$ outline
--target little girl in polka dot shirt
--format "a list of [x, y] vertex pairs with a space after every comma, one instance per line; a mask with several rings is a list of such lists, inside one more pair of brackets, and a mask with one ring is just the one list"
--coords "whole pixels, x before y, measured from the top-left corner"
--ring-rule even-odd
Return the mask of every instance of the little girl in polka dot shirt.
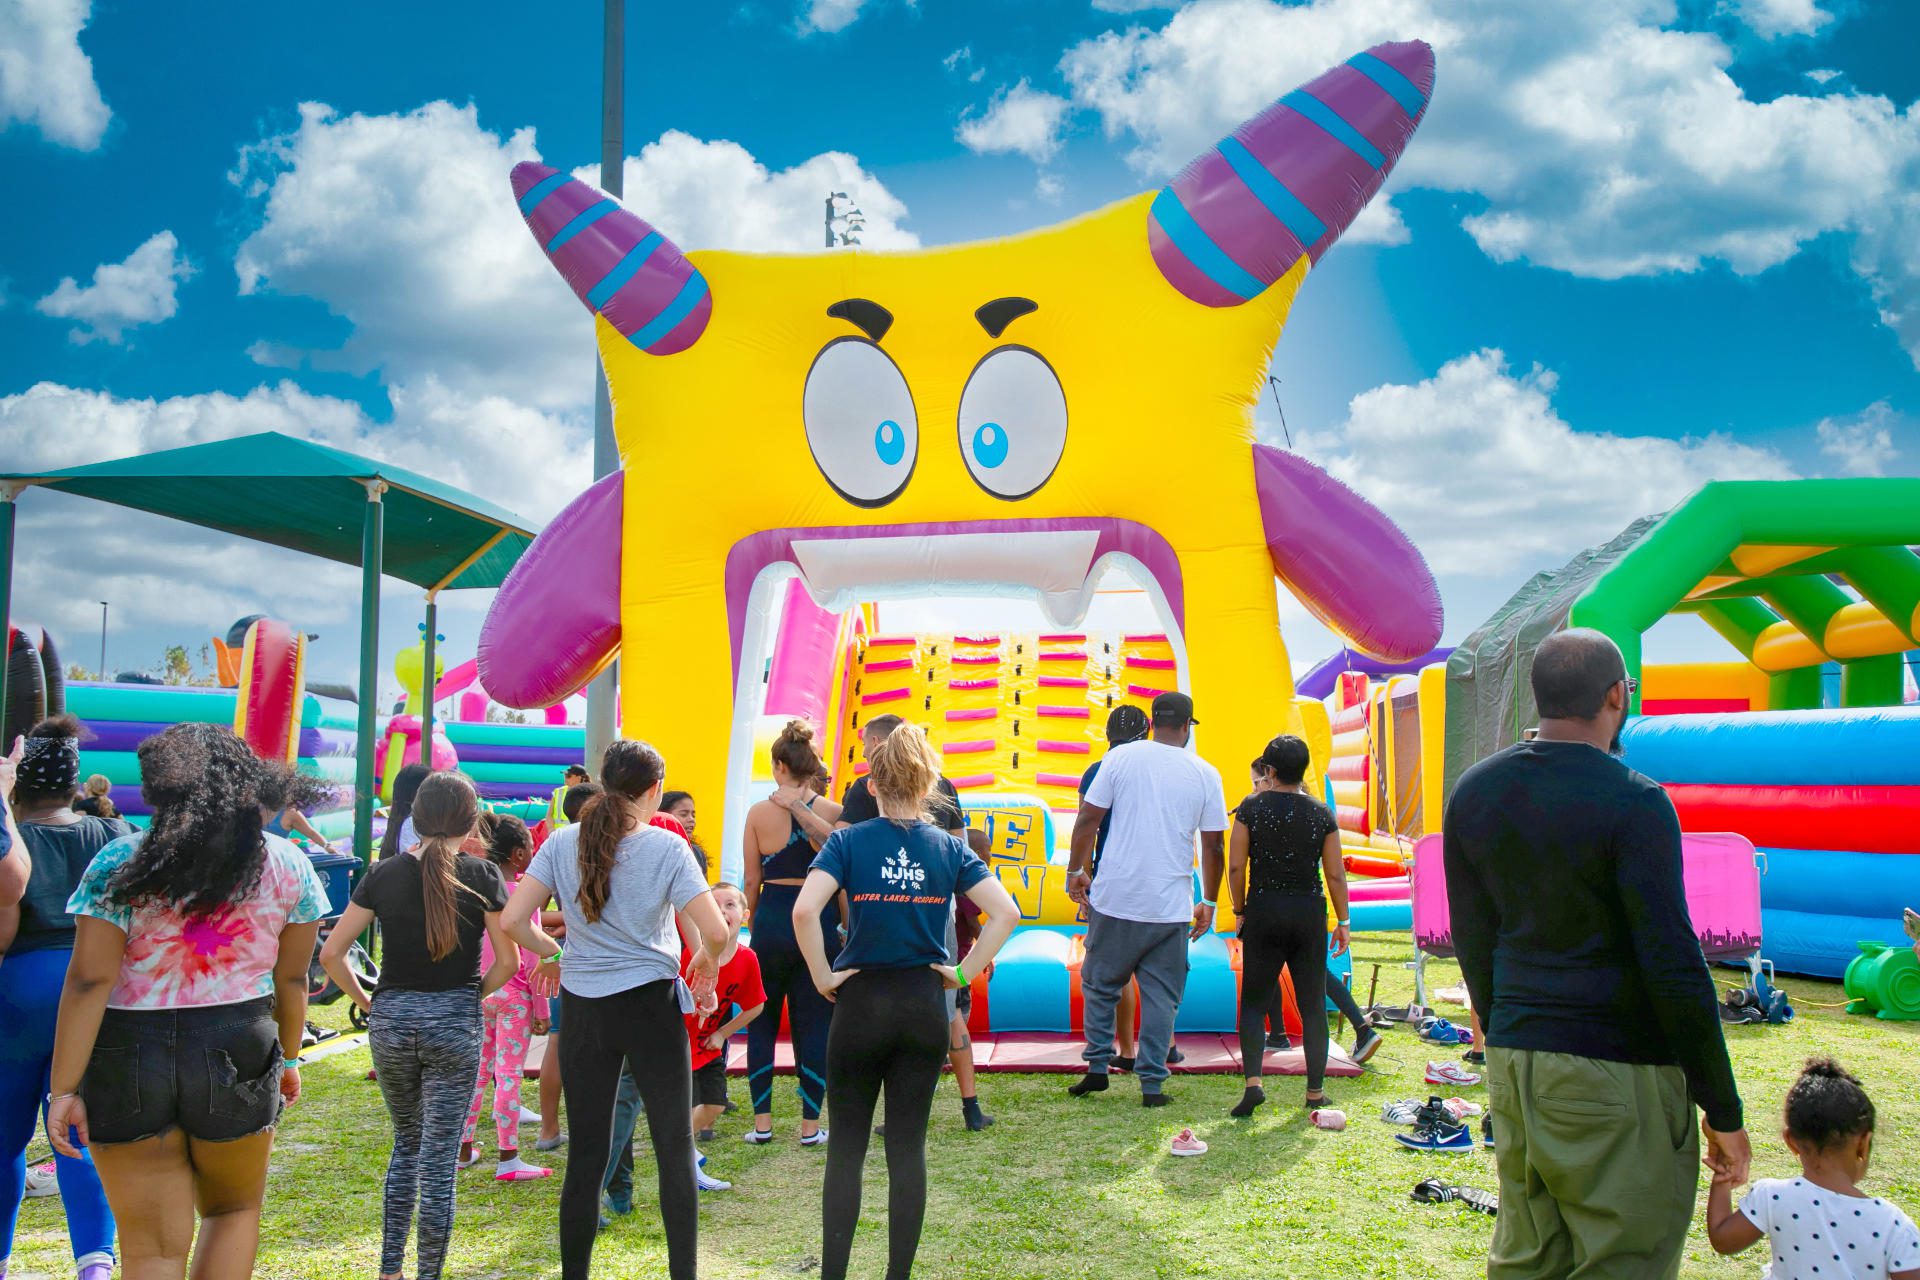
[[1811, 1059], [1786, 1097], [1784, 1141], [1801, 1162], [1802, 1176], [1790, 1179], [1761, 1179], [1734, 1209], [1731, 1180], [1716, 1173], [1709, 1192], [1707, 1216], [1709, 1240], [1721, 1255], [1736, 1254], [1764, 1239], [1772, 1256], [1762, 1280], [1920, 1280], [1920, 1233], [1906, 1213], [1885, 1200], [1863, 1194], [1857, 1184], [1868, 1168], [1875, 1122], [1874, 1106], [1857, 1079], [1829, 1058]]

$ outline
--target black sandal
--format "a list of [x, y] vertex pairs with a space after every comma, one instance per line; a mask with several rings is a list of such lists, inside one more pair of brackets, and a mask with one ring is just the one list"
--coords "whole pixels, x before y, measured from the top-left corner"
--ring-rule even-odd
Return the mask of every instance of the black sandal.
[[1473, 1211], [1491, 1216], [1497, 1216], [1498, 1206], [1498, 1195], [1476, 1188], [1446, 1184], [1438, 1179], [1427, 1179], [1415, 1185], [1410, 1194], [1410, 1198], [1417, 1202], [1426, 1203], [1458, 1202]]

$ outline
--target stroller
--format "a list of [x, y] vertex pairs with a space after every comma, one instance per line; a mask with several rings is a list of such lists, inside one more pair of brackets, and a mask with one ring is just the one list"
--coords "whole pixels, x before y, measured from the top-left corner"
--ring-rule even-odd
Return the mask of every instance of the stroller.
[[[323, 1006], [331, 1004], [343, 997], [343, 992], [326, 973], [320, 962], [319, 952], [340, 920], [336, 917], [322, 922], [309, 970], [308, 993], [309, 1004]], [[361, 942], [357, 940], [348, 949], [346, 962], [364, 988], [371, 989], [378, 983], [379, 968]], [[355, 1005], [349, 1012], [349, 1021], [356, 1029], [363, 1030], [367, 1027], [366, 1015]], [[308, 1031], [316, 1040], [331, 1038], [338, 1033], [313, 1027], [309, 1022]]]

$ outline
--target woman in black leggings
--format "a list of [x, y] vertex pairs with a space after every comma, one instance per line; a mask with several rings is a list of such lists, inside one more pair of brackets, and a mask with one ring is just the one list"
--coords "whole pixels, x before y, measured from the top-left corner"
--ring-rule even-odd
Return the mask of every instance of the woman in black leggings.
[[[885, 1090], [887, 1122], [885, 1140], [889, 1177], [889, 1280], [907, 1280], [924, 1218], [926, 1187], [925, 1142], [931, 1103], [947, 1053], [947, 1020], [942, 989], [964, 989], [992, 960], [1020, 917], [1012, 899], [963, 841], [924, 820], [942, 763], [917, 725], [900, 725], [870, 756], [869, 781], [882, 816], [833, 833], [823, 845], [793, 906], [793, 929], [818, 992], [834, 1005], [826, 1057], [827, 1098], [832, 1114], [823, 1200], [824, 1239], [821, 1280], [844, 1280], [860, 1208], [862, 1174], [877, 1100]], [[988, 914], [981, 936], [960, 966], [947, 965], [946, 932], [955, 894], [963, 892]], [[827, 956], [820, 914], [838, 891], [848, 892], [851, 921], [846, 942], [832, 968]]]
[[[577, 822], [563, 828], [542, 844], [509, 901], [501, 923], [514, 941], [543, 959], [534, 979], [537, 993], [561, 995], [566, 1031], [561, 1043], [563, 1091], [575, 1157], [567, 1165], [560, 1202], [562, 1280], [587, 1280], [622, 1064], [630, 1070], [641, 1095], [657, 1165], [659, 1196], [672, 1280], [693, 1280], [696, 1273], [697, 1216], [694, 1153], [690, 1123], [691, 1067], [684, 1015], [712, 1011], [718, 958], [728, 945], [728, 929], [685, 839], [650, 822], [659, 810], [665, 766], [659, 753], [643, 742], [619, 739], [607, 749], [600, 773], [605, 792], [587, 801]], [[566, 949], [539, 929], [535, 916], [550, 897], [557, 900], [566, 922]], [[685, 982], [680, 977], [681, 936], [693, 947]]]
[[1285, 734], [1269, 743], [1262, 755], [1268, 786], [1244, 799], [1236, 811], [1230, 841], [1228, 880], [1243, 943], [1241, 992], [1238, 1022], [1246, 1089], [1231, 1115], [1247, 1117], [1266, 1100], [1262, 1084], [1265, 1020], [1283, 967], [1290, 973], [1302, 1021], [1302, 1041], [1307, 1067], [1306, 1106], [1328, 1106], [1323, 1087], [1328, 1045], [1326, 1006], [1327, 960], [1326, 899], [1322, 891], [1322, 868], [1338, 921], [1333, 937], [1333, 955], [1345, 951], [1349, 940], [1347, 891], [1337, 823], [1326, 807], [1306, 794], [1301, 784], [1311, 756], [1304, 740]]
[[[832, 831], [841, 806], [814, 793], [810, 785], [822, 768], [808, 723], [790, 720], [771, 746], [771, 770], [777, 791], [749, 808], [744, 835], [744, 893], [751, 921], [751, 946], [759, 962], [767, 1006], [749, 1026], [747, 1037], [748, 1082], [755, 1124], [744, 1138], [755, 1145], [772, 1141], [775, 1048], [784, 1009], [788, 1012], [795, 1063], [796, 1089], [801, 1101], [800, 1143], [814, 1147], [828, 1139], [818, 1126], [824, 1098], [826, 1043], [832, 1008], [815, 993], [792, 930], [793, 907], [818, 848]], [[830, 902], [821, 921], [830, 962], [839, 947], [839, 910]]]

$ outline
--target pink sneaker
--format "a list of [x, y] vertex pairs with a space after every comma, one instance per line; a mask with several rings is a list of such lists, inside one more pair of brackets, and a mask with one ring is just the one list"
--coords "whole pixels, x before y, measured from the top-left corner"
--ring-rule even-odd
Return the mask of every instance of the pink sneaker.
[[532, 1165], [516, 1157], [510, 1161], [501, 1162], [497, 1167], [494, 1176], [494, 1181], [506, 1183], [529, 1181], [550, 1178], [553, 1173], [553, 1169]]
[[1173, 1139], [1170, 1148], [1171, 1154], [1177, 1157], [1187, 1157], [1203, 1155], [1208, 1149], [1207, 1144], [1195, 1136], [1191, 1128], [1185, 1128]]
[[1347, 1117], [1343, 1111], [1335, 1109], [1315, 1109], [1309, 1113], [1310, 1122], [1317, 1128], [1330, 1131], [1341, 1131], [1347, 1127]]
[[1479, 1117], [1484, 1110], [1480, 1104], [1458, 1097], [1445, 1099], [1443, 1105], [1456, 1121]]
[[1482, 1077], [1450, 1062], [1440, 1061], [1430, 1061], [1426, 1067], [1425, 1082], [1432, 1085], [1445, 1085], [1457, 1087], [1470, 1087], [1482, 1084]]

